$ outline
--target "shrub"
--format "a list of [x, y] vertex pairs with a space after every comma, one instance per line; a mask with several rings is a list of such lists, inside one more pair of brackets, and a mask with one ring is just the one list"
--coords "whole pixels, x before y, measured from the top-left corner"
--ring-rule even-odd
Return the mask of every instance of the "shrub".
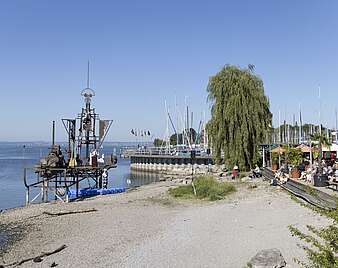
[[194, 191], [192, 185], [186, 185], [175, 188], [170, 189], [169, 192], [172, 196], [182, 198], [190, 198], [207, 199], [213, 201], [222, 199], [229, 194], [237, 190], [232, 183], [226, 182], [219, 182], [212, 177], [208, 176], [202, 176], [195, 179], [194, 183], [196, 191], [196, 196], [194, 195]]
[[289, 163], [295, 167], [298, 167], [302, 162], [303, 158], [303, 154], [300, 148], [294, 148], [288, 147], [285, 154], [286, 154], [286, 159]]
[[194, 196], [193, 187], [190, 185], [183, 185], [185, 186], [180, 186], [176, 188], [173, 188], [169, 189], [169, 194], [176, 198], [192, 198]]
[[305, 233], [293, 226], [289, 226], [291, 233], [299, 238], [310, 245], [303, 247], [307, 255], [309, 263], [305, 263], [298, 260], [295, 261], [303, 267], [326, 268], [338, 268], [338, 209], [329, 212], [318, 209], [313, 209], [321, 214], [329, 218], [333, 219], [333, 224], [326, 227], [320, 228], [316, 228], [310, 225], [307, 226], [309, 233]]

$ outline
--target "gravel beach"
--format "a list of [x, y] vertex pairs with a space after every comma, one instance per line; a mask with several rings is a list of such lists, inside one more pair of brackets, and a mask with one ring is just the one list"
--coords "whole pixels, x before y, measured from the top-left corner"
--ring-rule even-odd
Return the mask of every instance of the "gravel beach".
[[[35, 256], [47, 251], [52, 251], [63, 245], [68, 247], [62, 251], [44, 258], [41, 263], [27, 262], [20, 267], [51, 267], [53, 263], [59, 267], [243, 267], [261, 249], [279, 248], [287, 262], [287, 267], [299, 267], [293, 262], [294, 257], [304, 259], [304, 250], [296, 244], [300, 242], [296, 237], [292, 237], [288, 229], [288, 225], [294, 225], [303, 230], [308, 223], [317, 226], [327, 225], [329, 221], [292, 200], [288, 194], [277, 188], [271, 187], [266, 182], [257, 182], [258, 188], [249, 187], [246, 183], [238, 184], [238, 191], [224, 200], [215, 202], [175, 200], [167, 195], [168, 187], [173, 187], [173, 182], [161, 182], [141, 187], [120, 195], [103, 196], [66, 204], [56, 203], [42, 204], [10, 210], [0, 215], [0, 224], [24, 228], [20, 238], [1, 254], [0, 264], [5, 264]], [[58, 216], [46, 215], [42, 212], [78, 211], [95, 208], [96, 212]]]

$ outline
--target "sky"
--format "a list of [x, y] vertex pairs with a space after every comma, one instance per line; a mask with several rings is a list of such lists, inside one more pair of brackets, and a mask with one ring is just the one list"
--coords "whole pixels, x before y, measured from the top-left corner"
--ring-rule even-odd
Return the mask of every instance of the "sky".
[[256, 74], [262, 78], [274, 117], [274, 125], [278, 124], [278, 114], [280, 110], [282, 120], [292, 121], [293, 113], [298, 117], [299, 106], [302, 107], [303, 121], [319, 122], [319, 108], [318, 87], [321, 87], [321, 116], [323, 124], [331, 127], [335, 126], [335, 109], [337, 105], [338, 65], [338, 1], [289, 0], [281, 1], [262, 0], [258, 1], [119, 1], [78, 1], [2, 0], [0, 4], [0, 114], [1, 121], [0, 141], [50, 141], [52, 119], [57, 121], [57, 140], [65, 140], [65, 133], [61, 124], [61, 118], [72, 118], [80, 111], [83, 101], [80, 92], [86, 85], [87, 60], [91, 61], [91, 86], [96, 92], [93, 102], [102, 119], [113, 119], [114, 123], [108, 136], [108, 141], [135, 141], [130, 129], [147, 129], [156, 136], [163, 137], [166, 127], [165, 100], [171, 112], [175, 111], [175, 98], [182, 113], [186, 101], [194, 113], [196, 129], [204, 111], [209, 116], [210, 105], [207, 101], [207, 86], [209, 77], [215, 75], [226, 63], [244, 67], [254, 63]]

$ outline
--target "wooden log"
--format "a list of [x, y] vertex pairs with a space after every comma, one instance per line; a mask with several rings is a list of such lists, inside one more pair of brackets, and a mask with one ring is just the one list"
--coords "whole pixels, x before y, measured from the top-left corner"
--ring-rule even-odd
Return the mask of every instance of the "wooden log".
[[50, 256], [52, 255], [60, 252], [67, 248], [67, 246], [66, 245], [62, 245], [62, 246], [58, 248], [55, 250], [48, 252], [44, 252], [41, 254], [37, 256], [25, 259], [8, 264], [6, 264], [0, 265], [0, 268], [12, 267], [13, 266], [15, 267], [20, 266], [25, 263], [31, 261], [38, 262], [42, 262], [44, 257]]
[[51, 216], [61, 216], [73, 214], [77, 214], [86, 213], [96, 212], [99, 210], [95, 209], [88, 209], [88, 210], [72, 211], [57, 212], [53, 213], [55, 212], [43, 212], [43, 214]]

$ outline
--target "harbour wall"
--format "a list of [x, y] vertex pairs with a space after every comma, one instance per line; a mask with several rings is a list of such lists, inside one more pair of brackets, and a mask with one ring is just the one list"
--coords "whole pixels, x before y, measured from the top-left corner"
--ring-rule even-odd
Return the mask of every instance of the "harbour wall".
[[131, 169], [137, 171], [157, 173], [165, 174], [170, 175], [186, 175], [197, 174], [218, 173], [223, 172], [226, 168], [222, 165], [214, 165], [212, 157], [202, 157], [198, 156], [194, 159], [189, 157], [181, 156], [152, 155], [133, 155], [130, 157], [131, 161]]

